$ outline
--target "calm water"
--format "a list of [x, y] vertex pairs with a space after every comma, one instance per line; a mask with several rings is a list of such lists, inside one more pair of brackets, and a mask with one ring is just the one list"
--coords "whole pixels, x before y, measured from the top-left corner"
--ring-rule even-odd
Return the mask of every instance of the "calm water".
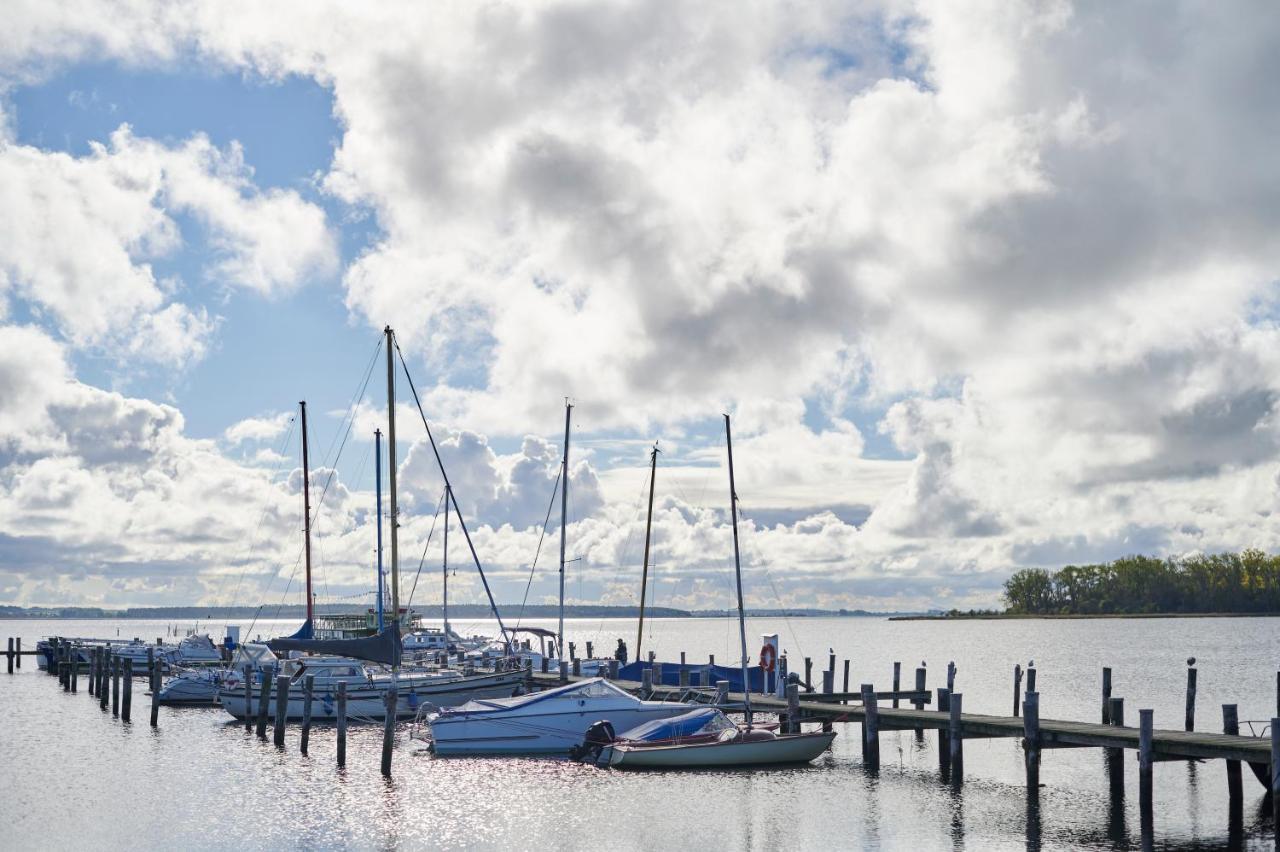
[[[291, 726], [285, 751], [247, 734], [218, 709], [162, 709], [159, 730], [149, 729], [146, 689], [135, 691], [134, 724], [123, 725], [84, 694], [69, 695], [26, 658], [21, 675], [0, 678], [0, 703], [5, 719], [0, 751], [0, 849], [337, 848], [667, 849], [678, 845], [700, 848], [1085, 849], [1140, 848], [1136, 757], [1127, 753], [1125, 800], [1112, 803], [1102, 753], [1094, 748], [1045, 751], [1039, 812], [1027, 811], [1020, 746], [1013, 739], [966, 741], [963, 786], [940, 781], [934, 733], [917, 742], [912, 732], [882, 732], [880, 772], [861, 766], [858, 726], [838, 724], [835, 752], [810, 768], [767, 771], [627, 774], [555, 760], [434, 758], [401, 729], [391, 783], [379, 776], [380, 729], [352, 728], [346, 770], [335, 768], [333, 729], [313, 730], [310, 759], [298, 755], [298, 729]], [[763, 631], [778, 631], [794, 665], [807, 653], [821, 670], [829, 647], [853, 660], [851, 680], [889, 689], [893, 660], [903, 661], [904, 686], [921, 660], [928, 663], [930, 688], [943, 682], [947, 660], [955, 660], [966, 712], [1010, 713], [1013, 664], [1036, 660], [1043, 718], [1098, 720], [1101, 666], [1114, 667], [1114, 695], [1123, 696], [1132, 721], [1141, 707], [1155, 708], [1156, 727], [1181, 728], [1187, 656], [1198, 658], [1198, 728], [1221, 730], [1221, 703], [1237, 702], [1242, 719], [1267, 719], [1276, 711], [1276, 671], [1280, 666], [1280, 619], [1213, 619], [980, 622], [956, 623], [804, 618], [750, 621], [752, 654]], [[1273, 837], [1260, 786], [1246, 769], [1244, 821], [1236, 834], [1229, 829], [1224, 764], [1171, 762], [1155, 766], [1154, 846], [1173, 849], [1272, 848]], [[658, 620], [644, 642], [664, 659], [732, 659], [735, 633], [727, 620]], [[20, 635], [28, 648], [43, 634], [162, 637], [165, 624], [133, 621], [0, 621], [0, 639]], [[635, 653], [634, 621], [576, 619], [567, 624], [568, 638], [610, 651], [621, 635]], [[295, 624], [255, 625], [254, 632], [272, 636]]]

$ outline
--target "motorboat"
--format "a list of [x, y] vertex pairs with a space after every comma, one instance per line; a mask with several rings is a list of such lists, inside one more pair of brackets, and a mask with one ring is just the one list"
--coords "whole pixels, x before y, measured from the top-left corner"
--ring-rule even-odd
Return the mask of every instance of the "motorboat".
[[611, 727], [602, 722], [589, 729], [585, 741], [578, 751], [585, 756], [593, 757], [597, 765], [618, 768], [673, 768], [736, 767], [809, 763], [829, 749], [835, 736], [834, 732], [776, 733], [775, 726], [739, 725], [717, 708], [701, 708], [677, 717], [645, 723], [614, 738]]
[[218, 703], [218, 693], [229, 681], [243, 683], [242, 673], [246, 664], [254, 673], [277, 665], [278, 659], [265, 644], [245, 643], [237, 647], [229, 668], [178, 668], [172, 677], [166, 679], [156, 698], [161, 705], [185, 705], [190, 706], [213, 705]]
[[608, 719], [616, 726], [629, 729], [646, 722], [687, 713], [689, 707], [683, 703], [641, 700], [604, 678], [594, 678], [527, 695], [497, 699], [476, 699], [452, 708], [443, 708], [426, 714], [431, 749], [437, 754], [567, 754], [578, 745], [587, 726], [598, 720]]
[[[305, 677], [314, 676], [312, 718], [316, 720], [336, 720], [338, 683], [346, 683], [347, 717], [353, 721], [386, 719], [386, 694], [393, 684], [393, 674], [364, 664], [356, 659], [332, 656], [305, 656], [283, 661], [280, 676], [289, 680], [287, 719], [300, 719], [305, 712]], [[434, 671], [404, 670], [394, 677], [397, 693], [396, 718], [413, 718], [421, 706], [448, 707], [480, 697], [503, 697], [511, 695], [523, 687], [525, 672], [513, 671], [470, 675], [454, 670], [443, 669]], [[247, 691], [242, 676], [233, 671], [218, 692], [218, 702], [229, 714], [238, 719], [256, 714], [262, 680], [261, 675], [255, 676]], [[268, 699], [274, 716], [274, 694]]]

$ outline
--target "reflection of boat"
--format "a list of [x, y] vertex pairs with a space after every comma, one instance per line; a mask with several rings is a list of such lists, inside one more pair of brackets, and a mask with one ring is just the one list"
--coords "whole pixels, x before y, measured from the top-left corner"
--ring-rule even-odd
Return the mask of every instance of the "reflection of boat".
[[438, 754], [502, 754], [567, 753], [580, 742], [587, 727], [599, 719], [608, 719], [619, 727], [629, 729], [645, 722], [677, 716], [688, 711], [688, 705], [672, 702], [643, 701], [604, 679], [592, 679], [559, 687], [540, 693], [510, 698], [473, 700], [452, 709], [442, 709], [427, 716], [433, 750]]

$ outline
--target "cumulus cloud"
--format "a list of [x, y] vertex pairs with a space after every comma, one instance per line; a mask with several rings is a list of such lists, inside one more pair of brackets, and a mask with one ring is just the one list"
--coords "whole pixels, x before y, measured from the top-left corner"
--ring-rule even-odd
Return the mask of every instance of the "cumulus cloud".
[[224, 431], [224, 438], [230, 443], [234, 445], [246, 442], [256, 442], [270, 440], [279, 436], [286, 430], [293, 417], [291, 412], [282, 412], [271, 416], [247, 418], [237, 422]]

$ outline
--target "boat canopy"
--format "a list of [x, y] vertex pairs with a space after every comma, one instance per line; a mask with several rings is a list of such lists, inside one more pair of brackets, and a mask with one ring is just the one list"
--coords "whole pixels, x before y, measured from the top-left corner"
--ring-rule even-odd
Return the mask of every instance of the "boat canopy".
[[273, 639], [268, 642], [270, 649], [277, 653], [293, 651], [340, 656], [390, 665], [398, 665], [402, 648], [399, 623], [394, 621], [381, 632], [373, 636], [353, 639], [296, 639], [292, 637]]
[[243, 643], [236, 648], [231, 665], [232, 668], [238, 669], [248, 664], [256, 670], [275, 663], [277, 658], [266, 645], [255, 643]]
[[620, 739], [635, 741], [657, 741], [686, 737], [699, 733], [712, 733], [735, 727], [725, 714], [715, 708], [700, 708], [691, 712], [665, 719], [657, 719], [646, 722], [621, 734]]

